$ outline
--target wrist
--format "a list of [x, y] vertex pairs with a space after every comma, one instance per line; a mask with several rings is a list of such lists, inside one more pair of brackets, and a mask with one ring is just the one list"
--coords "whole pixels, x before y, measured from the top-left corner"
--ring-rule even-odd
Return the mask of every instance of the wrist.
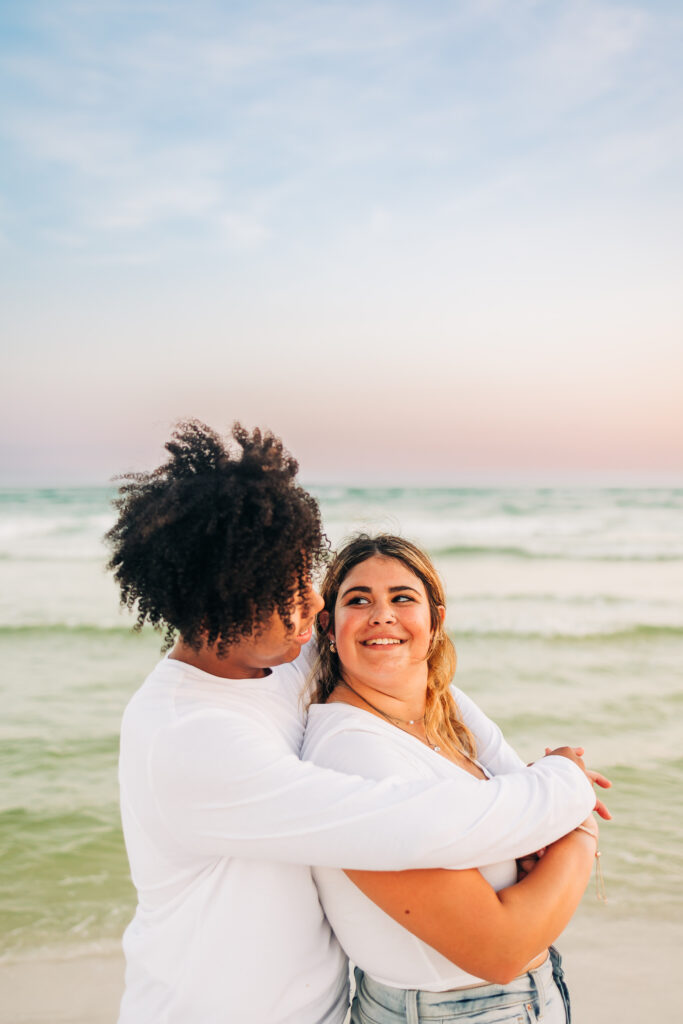
[[607, 900], [605, 886], [601, 863], [601, 852], [599, 848], [599, 837], [597, 832], [585, 825], [579, 825], [574, 830], [575, 833], [583, 833], [595, 840], [595, 845], [594, 854], [596, 866], [596, 894], [599, 901], [606, 902]]
[[596, 830], [594, 830], [584, 825], [579, 825], [573, 831], [583, 833], [592, 838], [595, 843], [595, 850], [596, 856], [599, 856], [599, 836]]

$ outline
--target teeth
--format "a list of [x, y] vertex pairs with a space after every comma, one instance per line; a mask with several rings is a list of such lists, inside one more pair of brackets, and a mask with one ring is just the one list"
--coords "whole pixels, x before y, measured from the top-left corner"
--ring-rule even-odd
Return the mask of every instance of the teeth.
[[400, 639], [384, 638], [377, 639], [366, 641], [366, 645], [396, 645], [401, 643]]

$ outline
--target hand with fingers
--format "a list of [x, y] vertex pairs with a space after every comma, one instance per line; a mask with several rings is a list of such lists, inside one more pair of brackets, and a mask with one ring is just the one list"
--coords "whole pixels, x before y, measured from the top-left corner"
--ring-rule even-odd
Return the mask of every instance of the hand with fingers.
[[545, 854], [546, 847], [543, 847], [536, 851], [523, 857], [517, 858], [517, 882], [521, 881], [534, 869]]
[[[585, 752], [583, 747], [575, 747], [563, 746], [555, 749], [545, 748], [545, 755], [563, 756], [571, 760], [582, 769], [592, 785], [597, 785], [604, 789], [611, 789], [612, 782], [599, 772], [586, 768], [583, 758]], [[597, 798], [594, 810], [603, 820], [611, 820], [612, 816], [605, 804]]]

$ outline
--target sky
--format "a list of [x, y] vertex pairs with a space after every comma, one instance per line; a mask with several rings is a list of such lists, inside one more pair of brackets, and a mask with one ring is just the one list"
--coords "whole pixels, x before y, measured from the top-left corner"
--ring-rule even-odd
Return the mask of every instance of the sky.
[[234, 420], [276, 431], [298, 458], [305, 481], [455, 485], [472, 482], [682, 483], [683, 467], [683, 12], [678, 2], [621, 3], [487, 0], [218, 2], [7, 0], [0, 3], [0, 317], [4, 361], [0, 393], [0, 485], [103, 483], [116, 473], [156, 465], [175, 421], [195, 416], [224, 432]]

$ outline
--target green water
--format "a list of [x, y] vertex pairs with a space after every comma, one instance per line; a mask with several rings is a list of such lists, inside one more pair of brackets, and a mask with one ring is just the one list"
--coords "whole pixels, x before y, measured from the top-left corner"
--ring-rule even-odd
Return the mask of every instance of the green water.
[[[352, 491], [340, 488], [321, 493], [323, 513], [333, 539], [360, 527], [398, 528], [435, 551], [449, 594], [448, 622], [460, 657], [456, 681], [495, 719], [526, 761], [541, 755], [546, 745], [585, 744], [589, 762], [611, 776], [616, 786], [608, 798], [615, 820], [601, 831], [611, 919], [676, 921], [683, 912], [683, 760], [681, 755], [683, 634], [683, 561], [673, 556], [683, 508], [682, 492], [562, 495], [554, 492]], [[134, 635], [118, 610], [116, 592], [104, 572], [100, 538], [109, 520], [108, 491], [26, 492], [0, 500], [0, 698], [3, 714], [0, 724], [0, 954], [9, 957], [38, 949], [90, 945], [119, 938], [133, 911], [134, 899], [119, 823], [116, 766], [119, 722], [125, 704], [159, 657], [160, 639], [150, 631]], [[590, 914], [604, 913], [589, 890], [584, 902]]]

